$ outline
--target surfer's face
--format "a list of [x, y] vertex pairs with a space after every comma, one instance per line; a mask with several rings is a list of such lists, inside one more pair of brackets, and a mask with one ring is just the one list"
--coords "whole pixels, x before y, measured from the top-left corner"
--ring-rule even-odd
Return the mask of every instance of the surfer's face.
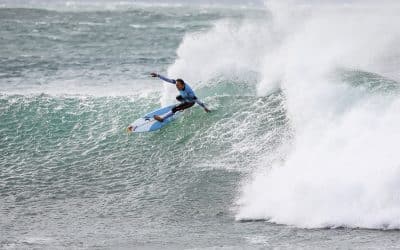
[[177, 89], [179, 90], [183, 90], [184, 88], [184, 83], [183, 83], [179, 81], [177, 81], [176, 84]]

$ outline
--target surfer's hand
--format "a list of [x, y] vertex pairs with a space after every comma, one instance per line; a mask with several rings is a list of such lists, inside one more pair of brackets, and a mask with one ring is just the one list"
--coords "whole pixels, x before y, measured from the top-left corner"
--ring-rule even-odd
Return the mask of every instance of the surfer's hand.
[[210, 113], [212, 111], [208, 109], [209, 108], [204, 108], [205, 112]]
[[158, 77], [158, 74], [153, 72], [150, 74], [152, 77]]

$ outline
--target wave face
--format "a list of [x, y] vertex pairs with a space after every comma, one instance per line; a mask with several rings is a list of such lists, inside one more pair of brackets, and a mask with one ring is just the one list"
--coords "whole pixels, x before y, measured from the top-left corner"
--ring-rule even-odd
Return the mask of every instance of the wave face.
[[[304, 248], [310, 231], [272, 224], [276, 223], [303, 228], [347, 227], [352, 228], [400, 229], [400, 222], [398, 132], [400, 126], [399, 73], [400, 38], [398, 10], [397, 6], [349, 5], [305, 5], [268, 1], [263, 8], [236, 8], [200, 6], [137, 5], [114, 1], [110, 6], [100, 1], [94, 6], [78, 8], [57, 4], [47, 7], [42, 5], [2, 6], [0, 12], [0, 236], [0, 248], [128, 248], [132, 246], [162, 248], [167, 245], [174, 249], [224, 246], [228, 248], [296, 247]], [[189, 110], [174, 123], [155, 133], [127, 135], [124, 130], [129, 123], [159, 106], [175, 102], [176, 88], [147, 76], [154, 71], [188, 81], [199, 96], [214, 111], [208, 115], [197, 106]], [[398, 242], [398, 235], [389, 233], [351, 230], [335, 232], [341, 247], [358, 246], [375, 247]], [[316, 248], [330, 247], [332, 242], [319, 240], [332, 237], [329, 230], [314, 230], [315, 238], [310, 244]], [[378, 235], [379, 241], [366, 243], [348, 239], [363, 239], [371, 234]], [[273, 223], [236, 223], [260, 220]]]

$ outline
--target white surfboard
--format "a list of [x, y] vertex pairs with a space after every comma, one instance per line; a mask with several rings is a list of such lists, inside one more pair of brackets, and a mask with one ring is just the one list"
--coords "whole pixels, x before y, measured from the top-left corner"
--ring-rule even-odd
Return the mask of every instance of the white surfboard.
[[176, 105], [169, 105], [171, 106], [164, 107], [153, 111], [138, 119], [132, 123], [128, 126], [127, 131], [137, 133], [144, 132], [148, 132], [155, 131], [160, 129], [174, 120], [179, 116], [181, 112], [179, 111], [177, 112], [173, 115], [167, 118], [162, 122], [160, 122], [154, 119], [154, 115], [157, 115], [162, 117], [172, 110]]

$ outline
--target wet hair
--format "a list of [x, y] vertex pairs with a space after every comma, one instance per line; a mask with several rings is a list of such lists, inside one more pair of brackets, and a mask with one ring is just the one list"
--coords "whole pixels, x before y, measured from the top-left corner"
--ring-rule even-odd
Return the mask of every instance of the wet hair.
[[180, 79], [176, 79], [176, 83], [179, 83], [184, 84], [184, 81], [183, 80], [179, 78]]

